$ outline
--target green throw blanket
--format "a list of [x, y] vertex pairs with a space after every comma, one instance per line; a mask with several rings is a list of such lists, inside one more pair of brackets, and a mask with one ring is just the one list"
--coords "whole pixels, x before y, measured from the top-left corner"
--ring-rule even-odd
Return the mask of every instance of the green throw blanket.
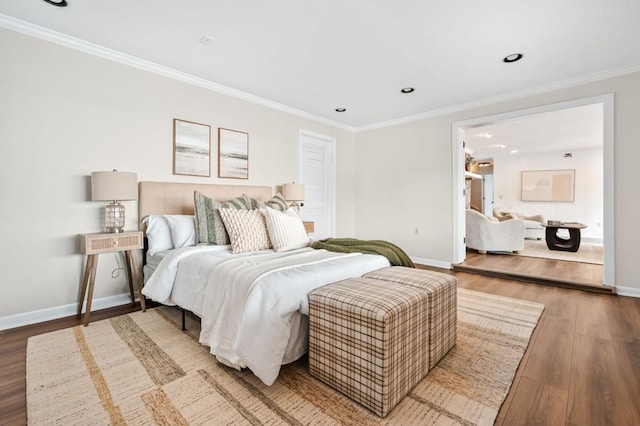
[[406, 253], [399, 247], [389, 242], [380, 240], [362, 240], [350, 238], [330, 238], [316, 241], [314, 241], [310, 246], [315, 249], [325, 249], [329, 251], [345, 253], [357, 252], [361, 253], [382, 255], [388, 259], [392, 266], [398, 266], [415, 267], [415, 265]]

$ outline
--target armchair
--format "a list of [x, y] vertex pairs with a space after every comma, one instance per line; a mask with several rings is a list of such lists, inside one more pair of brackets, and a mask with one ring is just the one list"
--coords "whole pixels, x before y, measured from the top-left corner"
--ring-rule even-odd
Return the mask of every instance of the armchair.
[[493, 210], [493, 215], [500, 221], [512, 219], [524, 220], [526, 230], [524, 239], [542, 239], [544, 232], [544, 227], [542, 226], [547, 221], [543, 215], [528, 215], [525, 213], [511, 208], [503, 207], [495, 207]]
[[489, 251], [495, 251], [518, 252], [524, 250], [525, 225], [524, 221], [517, 219], [509, 219], [501, 222], [494, 218], [490, 218], [474, 210], [466, 209], [466, 243], [467, 247], [477, 250], [483, 254]]

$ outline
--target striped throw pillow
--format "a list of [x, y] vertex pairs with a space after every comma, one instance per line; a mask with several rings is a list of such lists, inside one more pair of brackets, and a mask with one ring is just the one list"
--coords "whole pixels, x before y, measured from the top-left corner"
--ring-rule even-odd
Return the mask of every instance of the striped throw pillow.
[[201, 244], [216, 244], [220, 245], [229, 244], [230, 240], [219, 212], [220, 208], [240, 209], [245, 210], [249, 208], [250, 204], [247, 197], [243, 196], [221, 203], [210, 198], [198, 191], [194, 191], [194, 206], [196, 221], [197, 242]]
[[287, 202], [286, 201], [280, 193], [276, 193], [271, 199], [265, 202], [266, 207], [269, 207], [275, 210], [281, 211], [285, 211], [289, 207]]
[[284, 213], [268, 207], [262, 210], [265, 216], [267, 229], [271, 243], [275, 251], [279, 252], [284, 251], [288, 251], [308, 246], [310, 240], [305, 229], [303, 222], [293, 209], [287, 209]]

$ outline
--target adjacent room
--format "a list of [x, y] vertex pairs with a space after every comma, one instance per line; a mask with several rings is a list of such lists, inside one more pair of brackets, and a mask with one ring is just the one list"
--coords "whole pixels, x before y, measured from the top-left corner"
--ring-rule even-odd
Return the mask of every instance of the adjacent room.
[[[465, 134], [466, 169], [465, 173], [466, 209], [476, 210], [465, 225], [467, 232], [467, 260], [457, 267], [485, 268], [490, 271], [500, 270], [506, 273], [523, 274], [527, 271], [539, 270], [535, 278], [550, 278], [549, 283], [582, 286], [589, 290], [603, 290], [603, 235], [604, 209], [603, 104], [596, 103], [588, 105], [546, 112], [466, 129]], [[557, 232], [546, 231], [553, 222], [579, 226], [577, 246], [568, 245], [570, 228], [559, 228]], [[522, 219], [525, 224], [523, 240], [500, 223], [510, 219]], [[558, 189], [566, 178], [565, 192], [554, 191], [552, 186], [554, 175]], [[472, 227], [484, 228], [493, 227], [487, 236], [478, 234]], [[553, 259], [555, 268], [543, 268], [544, 262], [537, 259]], [[564, 244], [560, 248], [553, 244], [556, 233]], [[537, 187], [551, 189], [546, 193], [532, 193]], [[522, 262], [514, 263], [513, 254]], [[496, 237], [495, 243], [489, 240]]]
[[633, 172], [640, 156], [640, 3], [592, 0], [557, 2], [454, 1], [194, 2], [99, 0], [5, 0], [0, 3], [0, 218], [2, 286], [0, 313], [0, 425], [98, 424], [305, 424], [615, 425], [640, 424], [640, 277], [637, 252], [639, 199]]

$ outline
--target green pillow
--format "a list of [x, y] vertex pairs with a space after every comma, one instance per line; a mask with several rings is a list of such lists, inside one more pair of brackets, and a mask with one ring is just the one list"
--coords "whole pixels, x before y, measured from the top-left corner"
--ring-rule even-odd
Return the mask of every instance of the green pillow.
[[197, 240], [199, 244], [213, 244], [222, 245], [230, 243], [229, 237], [219, 212], [219, 208], [229, 208], [239, 210], [250, 210], [250, 200], [245, 196], [237, 197], [231, 200], [221, 203], [210, 198], [198, 191], [194, 191], [194, 206], [196, 221]]
[[285, 211], [289, 207], [286, 201], [282, 196], [280, 193], [276, 193], [271, 199], [265, 202], [265, 205], [279, 211]]

